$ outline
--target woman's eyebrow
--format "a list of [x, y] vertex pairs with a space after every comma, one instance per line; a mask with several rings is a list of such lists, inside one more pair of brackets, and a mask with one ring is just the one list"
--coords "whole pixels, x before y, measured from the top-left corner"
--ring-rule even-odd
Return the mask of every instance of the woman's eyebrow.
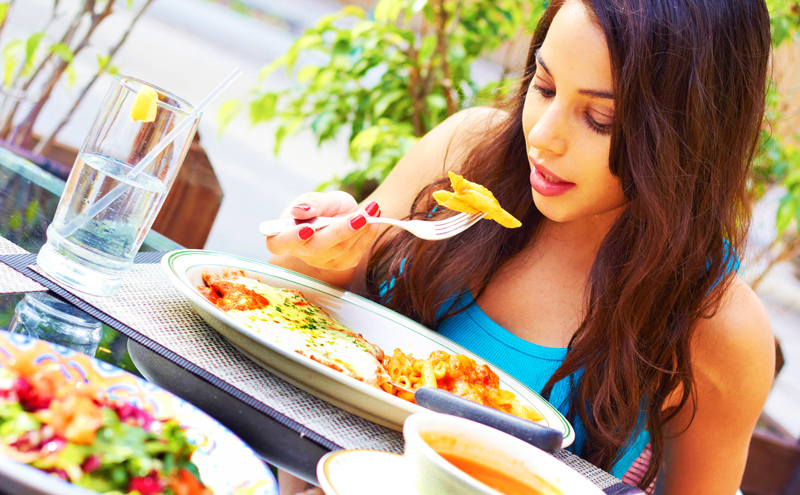
[[[580, 95], [581, 94], [595, 98], [600, 98], [614, 100], [614, 94], [609, 92], [603, 91], [586, 89], [582, 89], [578, 91]], [[535, 53], [535, 58], [548, 75], [552, 76], [549, 69], [542, 59], [539, 53], [539, 49]]]

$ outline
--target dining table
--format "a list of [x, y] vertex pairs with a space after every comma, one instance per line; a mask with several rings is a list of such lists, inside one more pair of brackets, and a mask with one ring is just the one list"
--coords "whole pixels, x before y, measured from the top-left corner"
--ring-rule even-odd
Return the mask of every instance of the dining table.
[[[27, 295], [45, 292], [102, 323], [102, 336], [92, 356], [146, 379], [198, 407], [237, 435], [265, 462], [318, 486], [316, 471], [319, 460], [329, 452], [345, 449], [370, 449], [402, 454], [404, 445], [402, 433], [346, 411], [293, 385], [251, 360], [204, 321], [164, 274], [160, 262], [166, 253], [184, 248], [155, 232], [149, 234], [131, 269], [125, 273], [119, 293], [110, 297], [98, 297], [79, 292], [54, 281], [36, 266], [36, 253], [46, 240], [46, 228], [52, 218], [64, 185], [63, 181], [21, 158], [0, 148], [0, 325], [0, 329], [9, 329], [21, 303]], [[607, 494], [643, 493], [564, 448], [552, 454], [580, 472]]]

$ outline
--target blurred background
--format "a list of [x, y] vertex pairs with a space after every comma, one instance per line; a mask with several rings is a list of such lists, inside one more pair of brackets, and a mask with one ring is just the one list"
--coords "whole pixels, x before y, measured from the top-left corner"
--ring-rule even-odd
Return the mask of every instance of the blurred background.
[[[523, 63], [528, 36], [543, 5], [539, 2], [473, 0], [461, 3], [458, 17], [446, 9], [437, 13], [425, 1], [395, 0], [0, 0], [0, 53], [3, 76], [0, 107], [0, 138], [58, 174], [68, 172], [115, 72], [137, 77], [197, 104], [237, 66], [244, 72], [222, 96], [212, 103], [199, 124], [198, 139], [154, 229], [185, 246], [226, 252], [260, 260], [270, 259], [257, 228], [260, 221], [276, 218], [295, 196], [323, 185], [345, 188], [358, 196], [368, 193], [418, 137], [462, 106], [493, 103], [513, 86], [513, 78]], [[793, 0], [768, 0], [773, 18], [774, 66], [768, 116], [753, 184], [757, 205], [744, 274], [767, 306], [785, 363], [767, 404], [763, 427], [794, 442], [800, 435], [800, 285], [796, 275], [800, 250], [800, 140], [800, 4]]]

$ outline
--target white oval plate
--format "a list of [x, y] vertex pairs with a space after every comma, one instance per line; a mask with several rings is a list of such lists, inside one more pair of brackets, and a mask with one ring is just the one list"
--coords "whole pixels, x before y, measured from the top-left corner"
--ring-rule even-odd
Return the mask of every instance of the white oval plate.
[[563, 433], [562, 448], [574, 442], [574, 430], [561, 413], [538, 394], [494, 365], [448, 339], [403, 316], [365, 298], [301, 274], [262, 262], [232, 255], [202, 250], [181, 250], [168, 253], [162, 258], [161, 265], [169, 281], [180, 291], [203, 319], [246, 355], [273, 373], [309, 393], [347, 411], [400, 432], [406, 416], [426, 409], [377, 389], [297, 354], [277, 347], [262, 335], [236, 321], [203, 297], [197, 288], [205, 286], [201, 274], [206, 271], [221, 274], [230, 269], [243, 269], [246, 276], [276, 287], [301, 290], [310, 302], [322, 308], [331, 316], [389, 354], [397, 347], [419, 358], [426, 358], [435, 350], [466, 355], [480, 364], [486, 363], [498, 374], [501, 388], [512, 392], [522, 404], [533, 407], [544, 416], [543, 424]]

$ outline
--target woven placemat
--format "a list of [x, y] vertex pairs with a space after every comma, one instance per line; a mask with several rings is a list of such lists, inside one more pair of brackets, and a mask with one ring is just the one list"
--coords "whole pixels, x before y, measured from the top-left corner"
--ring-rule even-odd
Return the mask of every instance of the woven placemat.
[[[47, 289], [38, 283], [23, 275], [14, 269], [4, 264], [0, 264], [0, 293], [4, 294], [11, 293], [45, 291]], [[25, 250], [0, 236], [0, 255], [27, 254]]]
[[560, 450], [553, 455], [570, 466], [575, 469], [599, 487], [604, 490], [609, 494], [618, 492], [606, 490], [610, 487], [614, 487], [618, 485], [623, 486], [619, 479], [602, 470], [585, 460], [566, 450]]

